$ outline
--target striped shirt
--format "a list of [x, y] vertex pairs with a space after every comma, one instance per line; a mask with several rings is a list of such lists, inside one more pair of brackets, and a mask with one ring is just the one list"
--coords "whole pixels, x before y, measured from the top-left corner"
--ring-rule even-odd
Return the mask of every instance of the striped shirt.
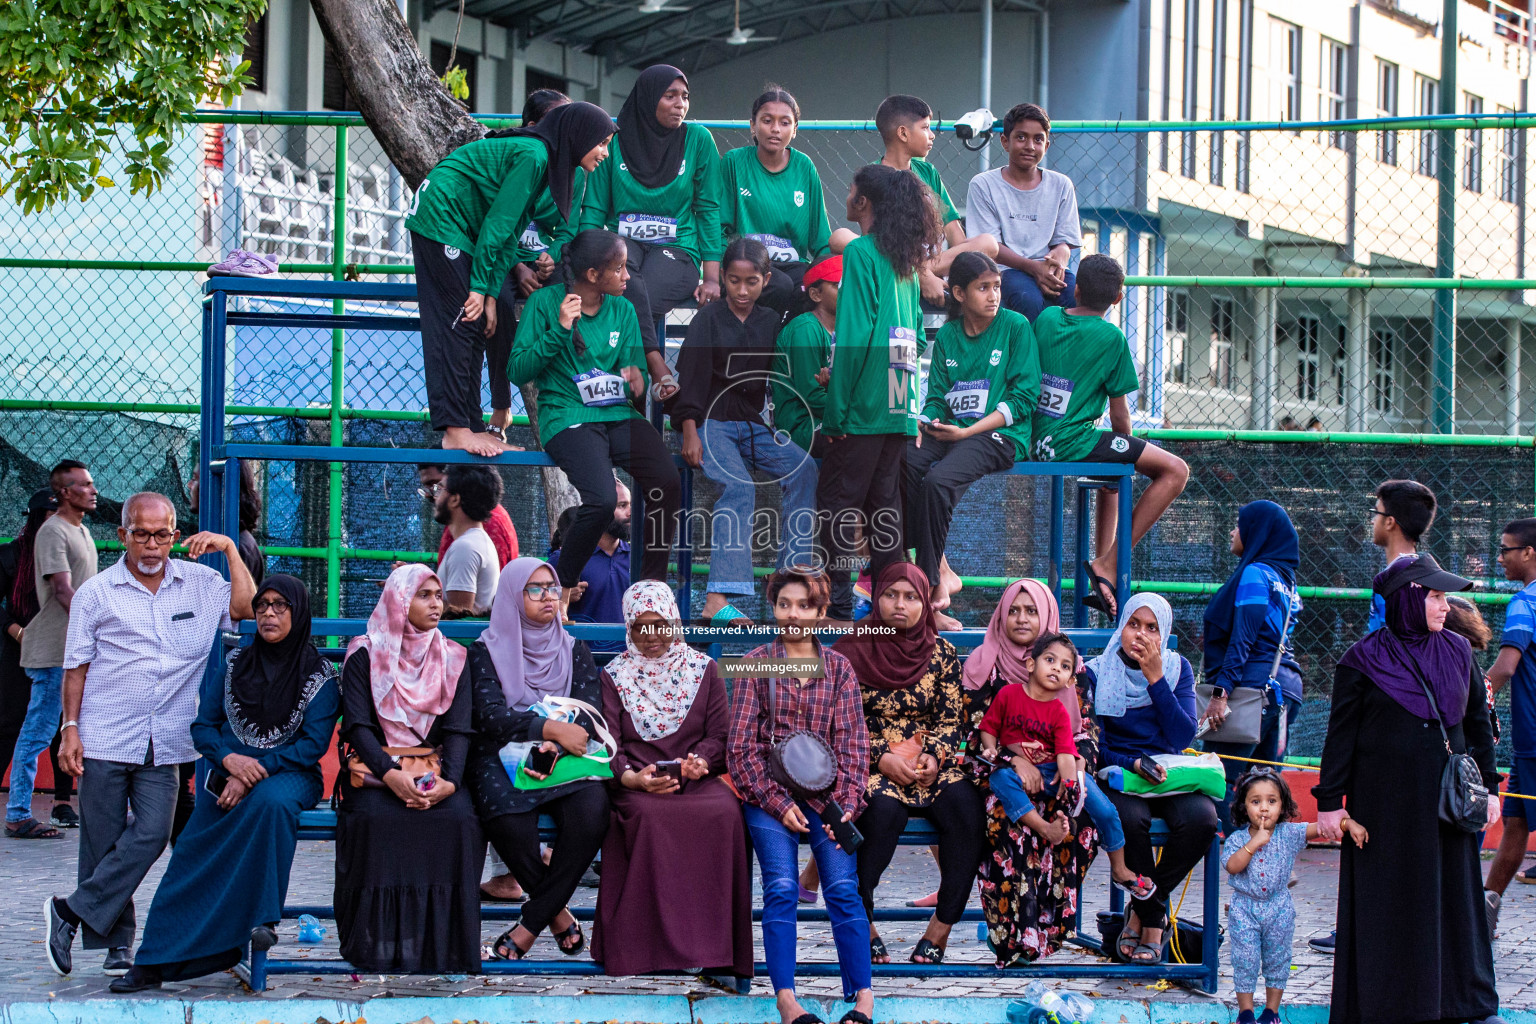
[[155, 765], [185, 763], [198, 757], [189, 731], [196, 714], [199, 686], [219, 630], [234, 628], [229, 613], [232, 585], [218, 572], [202, 564], [176, 559], [167, 560], [164, 578], [153, 594], [119, 561], [84, 584], [73, 598], [63, 668], [88, 667], [79, 717], [80, 737], [86, 758], [143, 765], [152, 740]]

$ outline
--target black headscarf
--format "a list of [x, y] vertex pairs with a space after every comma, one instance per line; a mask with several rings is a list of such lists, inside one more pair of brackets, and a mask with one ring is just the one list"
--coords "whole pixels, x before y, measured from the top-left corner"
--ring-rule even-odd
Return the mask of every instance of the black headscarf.
[[656, 116], [656, 109], [662, 97], [675, 81], [681, 79], [687, 85], [687, 76], [679, 69], [671, 65], [659, 64], [648, 67], [640, 74], [618, 115], [618, 132], [625, 169], [641, 185], [647, 188], [660, 188], [672, 182], [678, 175], [685, 155], [686, 133], [685, 125], [672, 130], [662, 126]]
[[550, 110], [533, 126], [498, 130], [487, 133], [487, 139], [511, 136], [533, 137], [542, 140], [549, 151], [548, 189], [562, 216], [569, 220], [575, 171], [586, 154], [614, 134], [614, 123], [610, 115], [599, 106], [586, 102], [572, 102]]
[[252, 647], [240, 651], [230, 671], [229, 700], [242, 722], [236, 722], [237, 730], [251, 734], [241, 740], [248, 743], [252, 736], [268, 737], [287, 733], [307, 695], [312, 697], [311, 678], [327, 669], [327, 663], [310, 642], [312, 621], [308, 593], [303, 583], [292, 575], [276, 574], [265, 579], [258, 590], [257, 599], [270, 592], [290, 604], [291, 628], [281, 641], [269, 643], [257, 633]]

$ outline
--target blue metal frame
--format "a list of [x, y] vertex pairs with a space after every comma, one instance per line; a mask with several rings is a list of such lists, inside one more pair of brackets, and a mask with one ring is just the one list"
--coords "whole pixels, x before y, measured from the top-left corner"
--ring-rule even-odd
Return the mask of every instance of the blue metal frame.
[[[304, 328], [321, 327], [418, 331], [417, 318], [358, 314], [229, 311], [229, 297], [245, 296], [390, 302], [415, 302], [417, 289], [411, 284], [212, 278], [205, 287], [199, 478], [210, 520], [204, 527], [238, 539], [239, 468], [242, 459], [343, 463], [416, 464], [427, 450], [224, 443], [227, 328], [233, 324]], [[1086, 628], [1082, 598], [1087, 592], [1081, 563], [1089, 547], [1088, 491], [1115, 490], [1118, 503], [1116, 590], [1121, 605], [1130, 597], [1132, 465], [1075, 463], [1018, 463], [1007, 472], [1013, 475], [1050, 477], [1050, 585], [1060, 599], [1066, 477], [1078, 478], [1078, 533], [1076, 551], [1073, 637], [1086, 646], [1102, 646], [1112, 630]], [[1199, 983], [1212, 992], [1218, 984], [1217, 941], [1219, 875], [1216, 843], [1205, 859], [1204, 920], [1207, 924], [1202, 964], [1031, 965], [1020, 973], [1054, 977], [1169, 979]], [[271, 973], [351, 974], [354, 968], [340, 961], [277, 961], [257, 952], [249, 963], [251, 986], [261, 992]], [[601, 966], [588, 962], [498, 961], [483, 965], [488, 974], [601, 975]], [[994, 977], [999, 971], [989, 965], [875, 965], [874, 977]], [[534, 467], [554, 465], [544, 452], [510, 452], [489, 460], [464, 453], [431, 449], [432, 461], [442, 463], [485, 463]], [[688, 630], [689, 641], [707, 643], [717, 657], [723, 644], [744, 645], [772, 640], [769, 630]], [[684, 527], [678, 549], [684, 619], [693, 575], [693, 540]], [[360, 634], [367, 624], [361, 619], [319, 619], [314, 625], [315, 635], [340, 637]], [[328, 812], [307, 812], [301, 820], [301, 838], [333, 838], [335, 820], [325, 821]], [[614, 639], [623, 636], [623, 625], [576, 624], [570, 631], [583, 639]], [[485, 622], [458, 621], [441, 624], [445, 635], [472, 639], [485, 628]], [[931, 827], [919, 822], [909, 825], [900, 842], [927, 846], [935, 840]], [[876, 920], [924, 920], [926, 911], [891, 908], [876, 911]], [[985, 631], [973, 629], [944, 634], [962, 649], [980, 644]], [[836, 963], [800, 964], [798, 974], [809, 977], [837, 976]], [[680, 462], [686, 507], [693, 503], [693, 469]], [[516, 920], [517, 908], [491, 907], [482, 916], [492, 920]], [[285, 916], [333, 911], [332, 907], [285, 907]], [[826, 910], [801, 909], [801, 920], [826, 920]], [[1073, 941], [1090, 949], [1099, 945], [1079, 934]], [[1119, 894], [1112, 890], [1112, 907], [1119, 907]]]

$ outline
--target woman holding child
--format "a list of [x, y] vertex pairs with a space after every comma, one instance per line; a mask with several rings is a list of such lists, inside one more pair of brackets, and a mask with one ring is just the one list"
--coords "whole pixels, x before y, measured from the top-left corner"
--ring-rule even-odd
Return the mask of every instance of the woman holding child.
[[750, 979], [753, 969], [751, 882], [740, 803], [722, 780], [729, 726], [726, 687], [714, 660], [682, 642], [680, 615], [670, 588], [654, 580], [632, 584], [622, 600], [628, 647], [608, 664], [601, 677], [603, 715], [618, 742], [610, 788], [614, 814], [604, 847], [592, 955], [613, 976], [704, 968]]
[[[1118, 628], [1102, 654], [1088, 663], [1085, 673], [1102, 729], [1100, 751], [1106, 766], [1133, 771], [1156, 783], [1167, 774], [1153, 759], [1155, 755], [1180, 753], [1193, 739], [1197, 723], [1193, 670], [1187, 659], [1169, 649], [1173, 618], [1172, 607], [1161, 595], [1143, 593], [1126, 602]], [[1147, 798], [1107, 788], [1106, 795], [1116, 809], [1125, 837], [1125, 864], [1134, 871], [1150, 876], [1156, 892], [1132, 901], [1116, 945], [1118, 956], [1133, 963], [1157, 963], [1163, 958], [1168, 897], [1205, 855], [1218, 828], [1216, 803], [1201, 793], [1184, 793]], [[1154, 855], [1149, 828], [1154, 817], [1165, 822], [1169, 830], [1158, 857]]]
[[[870, 768], [866, 810], [857, 823], [866, 840], [858, 853], [860, 890], [866, 912], [872, 912], [875, 887], [894, 856], [901, 833], [911, 815], [928, 818], [938, 831], [939, 893], [933, 916], [910, 958], [914, 963], [942, 963], [951, 927], [961, 919], [984, 848], [982, 798], [959, 762], [969, 720], [960, 664], [954, 645], [938, 635], [927, 576], [917, 566], [901, 561], [885, 568], [875, 580], [872, 612], [837, 649], [850, 661], [859, 680], [869, 734]], [[870, 931], [871, 959], [876, 963], [889, 963], [890, 955], [872, 923]]]

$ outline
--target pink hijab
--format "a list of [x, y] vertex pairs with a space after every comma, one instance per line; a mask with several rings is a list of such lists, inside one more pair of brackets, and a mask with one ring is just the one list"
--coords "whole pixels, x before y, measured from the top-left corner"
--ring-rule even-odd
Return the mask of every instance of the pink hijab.
[[365, 646], [369, 650], [371, 691], [386, 746], [422, 746], [435, 718], [446, 712], [452, 704], [467, 652], [464, 647], [447, 639], [437, 628], [423, 633], [407, 620], [410, 601], [427, 579], [439, 580], [435, 572], [423, 564], [411, 564], [395, 569], [386, 581], [381, 598], [369, 618], [366, 634], [354, 638], [347, 648], [348, 655]]
[[[1039, 613], [1040, 625], [1037, 636], [1060, 631], [1059, 608], [1051, 590], [1039, 581], [1027, 578], [1016, 581], [1005, 589], [990, 619], [982, 644], [973, 650], [965, 662], [963, 672], [964, 687], [968, 690], [976, 690], [986, 685], [995, 671], [1005, 683], [1024, 683], [1028, 676], [1024, 662], [1030, 648], [1017, 644], [1008, 637], [1006, 627], [1009, 610], [1020, 593], [1027, 591]], [[1081, 719], [1081, 709], [1074, 687], [1062, 691], [1060, 699], [1067, 708], [1074, 735], [1079, 731]]]

